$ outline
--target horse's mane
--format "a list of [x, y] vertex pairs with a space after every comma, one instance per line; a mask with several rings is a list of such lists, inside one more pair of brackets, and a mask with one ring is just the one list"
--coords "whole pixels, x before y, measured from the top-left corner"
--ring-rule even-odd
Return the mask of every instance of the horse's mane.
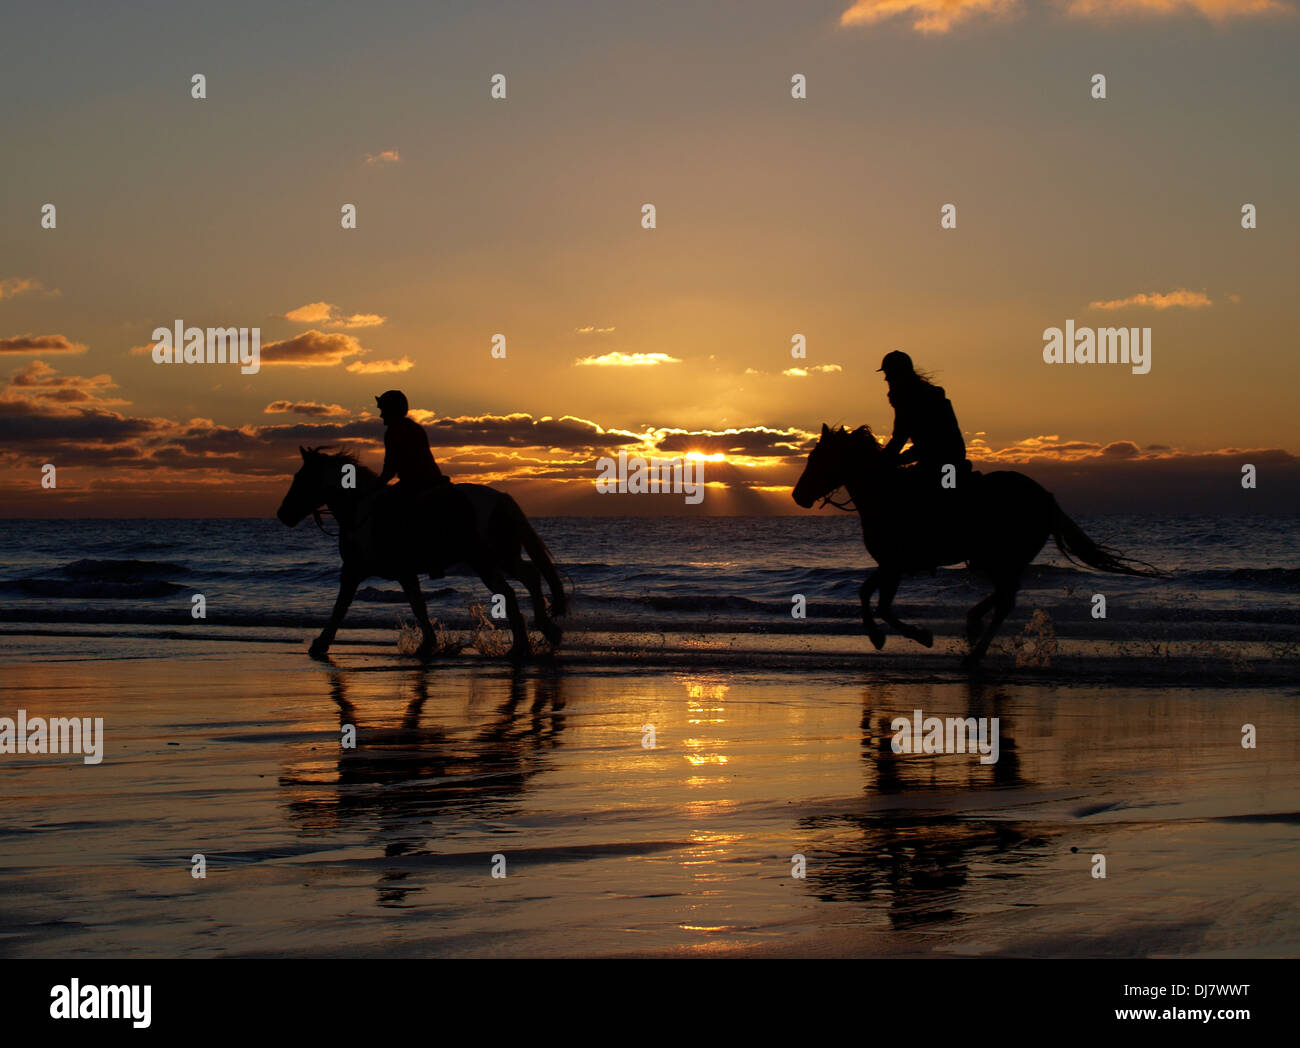
[[333, 451], [331, 446], [305, 447], [307, 453], [314, 456], [330, 459], [339, 464], [349, 464], [355, 467], [358, 476], [368, 480], [378, 480], [378, 475], [363, 463], [355, 452], [345, 448], [338, 451]]
[[839, 439], [852, 441], [856, 443], [868, 440], [879, 447], [879, 443], [869, 425], [863, 424], [850, 432], [843, 424], [830, 429], [830, 433]]

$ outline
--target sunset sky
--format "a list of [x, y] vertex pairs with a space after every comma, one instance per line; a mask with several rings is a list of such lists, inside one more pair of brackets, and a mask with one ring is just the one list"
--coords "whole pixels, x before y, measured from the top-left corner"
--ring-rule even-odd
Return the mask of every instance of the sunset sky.
[[[717, 454], [701, 513], [797, 512], [788, 491], [822, 422], [891, 429], [879, 358], [901, 348], [948, 389], [978, 468], [1019, 467], [1073, 501], [1069, 508], [1248, 512], [1300, 508], [1298, 173], [1300, 169], [1300, 16], [1290, 0], [873, 0], [592, 3], [426, 3], [31, 5], [7, 12], [0, 47], [5, 188], [0, 203], [0, 514], [11, 516], [271, 515], [306, 444], [351, 444], [377, 469], [383, 432], [372, 398], [390, 386], [405, 390], [447, 473], [508, 488], [531, 513], [682, 513], [681, 498], [596, 496], [596, 457], [616, 452]], [[154, 327], [261, 327], [264, 366], [255, 376], [228, 365], [156, 365], [147, 353]], [[1043, 329], [1075, 324], [1153, 328], [1150, 374], [1115, 365], [1045, 365]], [[1259, 490], [1240, 491], [1241, 463], [1259, 466]], [[58, 489], [41, 489], [41, 464], [57, 465]], [[940, 207], [957, 205], [957, 229], [940, 229]], [[357, 205], [357, 229], [339, 228], [345, 203]], [[1106, 74], [1107, 99], [1091, 98], [1092, 74]], [[794, 334], [807, 336], [807, 360], [791, 359]], [[807, 99], [791, 98], [792, 75], [807, 77]], [[207, 98], [191, 99], [192, 74], [205, 75]], [[507, 99], [489, 97], [495, 73], [506, 76]], [[1258, 229], [1241, 228], [1245, 203], [1256, 205]], [[57, 228], [40, 227], [45, 203], [57, 206]], [[641, 228], [644, 203], [656, 206], [657, 229]], [[490, 355], [493, 334], [506, 335], [506, 359]]]

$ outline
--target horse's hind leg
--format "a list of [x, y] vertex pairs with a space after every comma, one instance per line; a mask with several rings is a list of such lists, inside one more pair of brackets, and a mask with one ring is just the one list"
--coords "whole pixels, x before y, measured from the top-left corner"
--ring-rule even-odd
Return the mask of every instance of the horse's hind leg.
[[933, 646], [933, 635], [929, 629], [910, 625], [899, 620], [890, 609], [900, 581], [898, 574], [892, 572], [885, 575], [884, 581], [879, 587], [880, 595], [877, 611], [881, 618], [904, 636], [917, 642], [928, 648]]
[[472, 566], [493, 595], [500, 594], [504, 597], [507, 613], [507, 619], [513, 634], [513, 644], [507, 655], [511, 659], [526, 659], [530, 653], [526, 624], [519, 607], [515, 593], [505, 577], [495, 564], [480, 562]]
[[323, 658], [329, 649], [364, 576], [345, 567], [340, 575], [340, 589], [329, 621], [318, 637], [314, 640], [309, 649], [309, 654], [314, 658]]
[[418, 575], [409, 575], [401, 577], [400, 582], [422, 633], [422, 641], [416, 653], [420, 658], [429, 658], [437, 649], [436, 633], [429, 618]]
[[558, 648], [562, 637], [562, 631], [549, 616], [545, 597], [541, 585], [541, 573], [538, 568], [521, 557], [517, 557], [511, 571], [527, 587], [533, 606], [537, 625], [543, 635], [553, 648]]
[[965, 668], [974, 668], [983, 657], [998, 629], [1009, 613], [1014, 609], [1016, 596], [1019, 586], [1019, 579], [1005, 579], [997, 580], [995, 591], [991, 598], [993, 611], [990, 623], [968, 656], [961, 662]]
[[966, 622], [966, 631], [968, 642], [973, 650], [982, 632], [982, 620], [984, 615], [996, 602], [997, 596], [996, 592], [979, 602], [968, 611]]

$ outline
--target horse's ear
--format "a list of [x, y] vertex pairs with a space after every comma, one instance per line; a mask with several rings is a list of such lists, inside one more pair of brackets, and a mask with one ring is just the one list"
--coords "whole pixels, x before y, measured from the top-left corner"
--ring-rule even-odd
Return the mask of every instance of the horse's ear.
[[304, 461], [308, 458], [308, 452], [306, 448], [300, 445], [299, 449], [301, 454]]
[[830, 430], [827, 424], [823, 422], [821, 432], [822, 437], [824, 438], [828, 436], [830, 432]]

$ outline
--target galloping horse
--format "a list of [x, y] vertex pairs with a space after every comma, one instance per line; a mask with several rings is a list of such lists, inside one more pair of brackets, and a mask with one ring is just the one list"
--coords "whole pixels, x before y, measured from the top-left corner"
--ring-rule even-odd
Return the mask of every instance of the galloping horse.
[[[890, 608], [902, 576], [961, 562], [992, 577], [994, 592], [969, 610], [966, 623], [971, 652], [962, 660], [963, 668], [974, 668], [986, 652], [999, 626], [1013, 609], [1022, 574], [1051, 536], [1066, 558], [1108, 572], [1141, 577], [1163, 577], [1163, 573], [1094, 542], [1065, 515], [1049, 492], [1022, 473], [1004, 470], [960, 479], [959, 490], [937, 490], [917, 506], [900, 505], [901, 492], [916, 486], [899, 483], [898, 470], [885, 462], [882, 449], [867, 425], [851, 432], [823, 425], [821, 434], [793, 491], [794, 501], [806, 509], [844, 487], [861, 519], [864, 543], [877, 565], [859, 590], [865, 632], [877, 650], [883, 647], [886, 635], [873, 618], [869, 597], [879, 588], [879, 616], [901, 634], [928, 647], [934, 645], [932, 631], [900, 622]], [[994, 612], [986, 629], [981, 624], [990, 607]]]
[[[379, 488], [376, 475], [351, 455], [301, 447], [303, 462], [276, 516], [290, 528], [326, 504], [339, 525], [339, 549], [343, 560], [339, 592], [329, 622], [309, 648], [312, 657], [325, 656], [362, 580], [376, 576], [400, 582], [424, 636], [417, 654], [428, 658], [437, 644], [420, 585], [421, 574], [441, 577], [451, 564], [468, 564], [494, 595], [503, 595], [514, 642], [507, 656], [513, 659], [526, 657], [530, 651], [525, 623], [506, 573], [524, 583], [530, 593], [538, 627], [552, 647], [558, 647], [562, 633], [551, 617], [565, 614], [566, 596], [552, 558], [513, 497], [486, 486], [473, 484], [447, 485], [411, 506], [391, 489]], [[541, 586], [544, 575], [553, 597], [549, 615]], [[345, 475], [355, 479], [355, 487], [345, 486]]]

